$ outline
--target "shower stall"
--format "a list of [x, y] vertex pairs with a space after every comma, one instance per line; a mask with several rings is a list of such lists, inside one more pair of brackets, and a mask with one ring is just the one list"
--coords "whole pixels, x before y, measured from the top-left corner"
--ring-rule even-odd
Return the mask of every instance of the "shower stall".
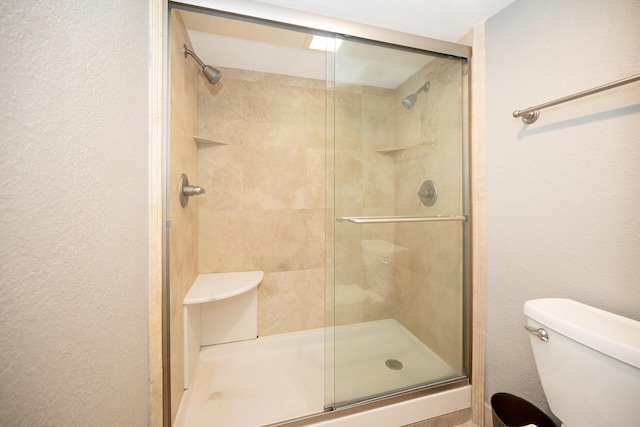
[[[412, 37], [409, 43], [320, 30], [302, 22], [297, 25], [173, 5], [170, 22], [171, 128], [168, 152], [168, 282], [165, 288], [171, 415], [176, 425], [205, 425], [215, 419], [221, 425], [274, 425], [296, 419], [311, 420], [394, 398], [403, 398], [469, 384], [470, 279], [467, 64], [468, 54], [443, 42], [444, 50], [422, 48]], [[265, 276], [257, 291], [257, 339], [203, 347], [195, 380], [183, 377], [185, 319], [181, 318], [182, 301], [198, 274], [262, 270]], [[175, 199], [180, 175], [188, 175], [199, 195], [183, 206]], [[248, 411], [261, 416], [248, 419]]]

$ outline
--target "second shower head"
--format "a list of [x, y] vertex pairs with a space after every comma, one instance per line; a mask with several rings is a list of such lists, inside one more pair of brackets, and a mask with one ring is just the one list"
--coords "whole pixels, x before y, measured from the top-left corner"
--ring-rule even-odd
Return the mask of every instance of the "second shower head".
[[186, 45], [183, 45], [183, 49], [185, 58], [190, 55], [195, 59], [202, 69], [203, 73], [211, 85], [216, 83], [220, 80], [222, 73], [214, 67], [204, 64], [193, 51], [189, 49]]
[[402, 104], [404, 108], [409, 109], [413, 108], [418, 96], [422, 91], [426, 92], [429, 90], [430, 86], [430, 82], [427, 82], [422, 86], [414, 93], [409, 95], [402, 100]]

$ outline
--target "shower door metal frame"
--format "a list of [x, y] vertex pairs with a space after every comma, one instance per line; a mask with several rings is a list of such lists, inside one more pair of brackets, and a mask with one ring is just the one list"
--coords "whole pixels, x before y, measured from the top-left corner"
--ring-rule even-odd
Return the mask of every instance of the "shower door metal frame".
[[[472, 324], [471, 301], [472, 290], [471, 235], [472, 229], [470, 151], [470, 139], [469, 58], [421, 49], [409, 49], [405, 46], [399, 46], [394, 43], [389, 43], [382, 38], [359, 40], [354, 37], [336, 34], [340, 38], [362, 42], [383, 47], [411, 50], [444, 58], [460, 60], [461, 65], [460, 86], [460, 109], [462, 125], [460, 132], [460, 143], [461, 151], [459, 161], [461, 168], [460, 182], [462, 183], [460, 197], [461, 212], [448, 215], [429, 216], [417, 215], [383, 216], [334, 216], [330, 219], [340, 223], [348, 222], [355, 224], [388, 224], [405, 223], [460, 222], [462, 229], [462, 240], [460, 249], [462, 254], [462, 275], [461, 279], [462, 295], [462, 326], [461, 365], [465, 374], [433, 383], [420, 384], [404, 389], [390, 391], [383, 395], [377, 395], [338, 404], [334, 400], [332, 404], [325, 404], [325, 411], [342, 411], [395, 398], [408, 400], [425, 392], [432, 393], [434, 388], [445, 388], [452, 384], [462, 385], [469, 384], [472, 376], [471, 351]], [[386, 34], [387, 30], [379, 29], [380, 35]], [[335, 188], [331, 191], [335, 194]]]
[[[155, 114], [150, 120], [152, 131], [150, 151], [153, 156], [162, 151], [162, 159], [167, 160], [165, 151], [168, 141], [167, 127], [169, 111], [167, 96], [168, 90], [167, 62], [168, 56], [168, 8], [176, 8], [258, 22], [267, 25], [304, 29], [311, 32], [318, 31], [404, 48], [415, 49], [434, 54], [464, 59], [467, 66], [473, 50], [469, 46], [342, 20], [248, 0], [194, 0], [180, 1], [152, 0], [152, 54], [158, 54], [157, 50], [161, 49], [161, 59], [153, 58], [151, 84], [152, 95], [150, 105]], [[467, 185], [463, 187], [463, 202], [466, 218], [463, 222], [465, 229], [462, 251], [466, 254], [463, 278], [465, 289], [463, 314], [468, 317], [464, 322], [464, 358], [469, 378], [438, 387], [448, 388], [468, 384], [471, 377], [471, 300], [471, 252], [471, 219], [469, 137], [470, 124], [469, 117], [469, 95], [468, 72], [463, 77], [463, 128], [462, 132], [463, 158], [463, 180]], [[163, 331], [160, 340], [163, 347], [163, 394], [159, 397], [157, 386], [150, 386], [150, 411], [156, 410], [163, 399], [163, 426], [171, 425], [170, 415], [171, 411], [169, 400], [170, 395], [168, 352], [169, 341], [167, 320], [169, 308], [166, 299], [162, 304]], [[411, 391], [390, 397], [390, 401], [409, 399], [433, 392], [433, 387], [427, 387], [416, 391]], [[168, 287], [168, 259], [166, 250], [162, 248], [162, 281], [161, 290], [163, 298]], [[154, 187], [153, 200], [158, 199], [157, 191], [164, 192], [165, 184], [157, 185], [158, 174], [155, 170], [150, 172], [150, 179]], [[162, 224], [162, 246], [166, 246], [169, 223], [164, 215], [161, 220]], [[150, 273], [150, 292], [159, 292], [154, 286], [158, 272], [152, 269]], [[151, 212], [151, 233], [155, 235], [158, 212]], [[384, 397], [369, 404], [374, 406], [385, 405]], [[158, 378], [157, 368], [150, 364], [152, 378]], [[150, 414], [150, 423], [155, 426], [159, 419], [156, 415]], [[158, 337], [150, 335], [150, 342], [156, 346]], [[150, 334], [156, 332], [150, 319]], [[157, 309], [150, 305], [150, 312]], [[164, 173], [160, 180], [165, 180]]]
[[471, 47], [469, 46], [430, 38], [337, 19], [287, 8], [244, 0], [190, 0], [186, 1], [170, 1], [169, 3], [174, 7], [186, 6], [202, 8], [202, 13], [221, 13], [234, 16], [239, 19], [250, 19], [262, 21], [268, 25], [284, 25], [290, 28], [295, 27], [324, 32], [343, 35], [402, 47], [413, 48], [437, 54], [447, 55], [467, 59], [471, 58]]

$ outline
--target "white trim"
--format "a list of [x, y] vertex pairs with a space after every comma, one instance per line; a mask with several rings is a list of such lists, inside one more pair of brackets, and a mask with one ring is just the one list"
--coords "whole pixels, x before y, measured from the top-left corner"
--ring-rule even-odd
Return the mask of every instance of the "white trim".
[[326, 421], [309, 425], [316, 427], [336, 427], [341, 426], [358, 427], [383, 426], [403, 426], [451, 413], [471, 407], [471, 386], [464, 386], [458, 388], [385, 406]]

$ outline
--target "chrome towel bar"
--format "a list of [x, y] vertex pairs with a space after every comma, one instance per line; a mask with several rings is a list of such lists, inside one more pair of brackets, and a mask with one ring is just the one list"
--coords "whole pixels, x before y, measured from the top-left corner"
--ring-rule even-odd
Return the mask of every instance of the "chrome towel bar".
[[534, 123], [539, 116], [539, 110], [577, 99], [583, 97], [603, 91], [640, 80], [640, 73], [626, 78], [587, 90], [568, 96], [559, 99], [521, 110], [517, 110], [513, 112], [513, 117], [516, 118], [521, 117], [524, 123], [529, 124]]
[[457, 221], [467, 221], [467, 215], [454, 215], [452, 216], [379, 216], [357, 217], [338, 217], [337, 222], [349, 222], [357, 224], [366, 224], [389, 223], [398, 223], [421, 222], [434, 222]]

